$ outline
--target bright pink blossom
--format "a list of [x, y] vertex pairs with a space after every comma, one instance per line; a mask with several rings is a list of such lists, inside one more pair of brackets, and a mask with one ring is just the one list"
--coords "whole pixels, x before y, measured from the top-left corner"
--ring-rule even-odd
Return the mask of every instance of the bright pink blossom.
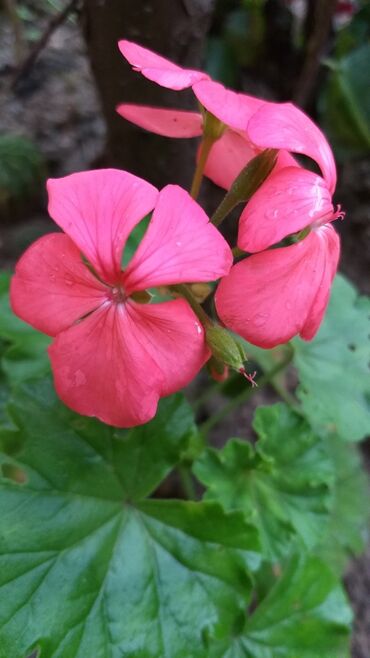
[[[208, 75], [184, 69], [146, 49], [131, 42], [121, 41], [119, 45], [121, 52], [133, 67], [151, 80], [162, 86], [177, 90], [191, 86], [197, 98], [203, 106], [223, 122], [225, 126], [223, 134], [214, 144], [208, 157], [203, 173], [216, 184], [225, 189], [229, 189], [233, 181], [250, 160], [261, 151], [247, 136], [246, 127], [249, 120], [256, 111], [265, 104], [263, 100], [229, 90], [218, 83], [210, 81]], [[117, 106], [117, 111], [122, 117], [147, 130], [163, 136], [175, 138], [201, 137], [203, 130], [203, 119], [201, 113], [182, 110], [160, 108], [126, 103]], [[283, 151], [278, 158], [277, 169], [288, 164], [294, 166], [296, 161]]]
[[[169, 185], [160, 192], [147, 182], [126, 172], [110, 169], [74, 174], [58, 180], [48, 180], [49, 213], [64, 232], [46, 235], [35, 242], [18, 262], [11, 286], [11, 303], [15, 313], [36, 328], [55, 338], [49, 350], [57, 392], [66, 404], [81, 414], [95, 416], [112, 425], [126, 427], [146, 422], [155, 415], [158, 399], [179, 390], [193, 378], [209, 356], [202, 327], [189, 305], [182, 299], [153, 304], [139, 303], [134, 294], [147, 288], [190, 281], [210, 281], [228, 273], [232, 260], [230, 249], [218, 231], [211, 225], [202, 209], [178, 186]], [[129, 233], [154, 207], [154, 212], [144, 237], [125, 270], [121, 266], [122, 255]]]
[[[333, 208], [332, 197], [336, 181], [336, 168], [331, 150], [323, 134], [302, 111], [290, 104], [268, 104], [259, 109], [250, 119], [247, 130], [252, 141], [261, 148], [282, 148], [305, 155], [316, 161], [322, 172], [323, 177], [299, 167], [287, 167], [273, 172], [257, 191], [242, 213], [239, 224], [238, 247], [248, 252], [260, 252], [238, 263], [222, 281], [216, 294], [216, 308], [223, 322], [251, 343], [267, 348], [287, 341], [297, 334], [306, 339], [311, 339], [318, 330], [329, 300], [331, 284], [337, 268], [340, 250], [339, 237], [330, 223], [344, 214]], [[310, 232], [306, 237], [290, 246], [267, 250], [287, 236], [307, 228]]]

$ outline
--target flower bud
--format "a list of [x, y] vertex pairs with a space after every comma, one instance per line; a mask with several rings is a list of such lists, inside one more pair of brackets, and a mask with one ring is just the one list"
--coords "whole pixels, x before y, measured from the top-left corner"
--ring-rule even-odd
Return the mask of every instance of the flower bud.
[[[211, 373], [214, 378], [220, 381], [226, 378], [225, 369], [221, 370], [221, 365], [229, 366], [244, 376], [250, 383], [253, 387], [258, 385], [254, 380], [256, 373], [248, 374], [244, 367], [244, 362], [248, 359], [241, 343], [225, 329], [218, 325], [212, 325], [206, 329], [206, 341], [212, 352], [213, 356], [210, 362]], [[217, 364], [216, 377], [213, 372], [215, 364]]]
[[238, 371], [243, 367], [244, 362], [247, 358], [242, 346], [235, 337], [230, 334], [227, 330], [218, 325], [213, 325], [206, 330], [206, 337], [207, 343], [217, 361], [221, 362], [229, 366]]
[[229, 367], [222, 362], [218, 360], [214, 357], [211, 357], [207, 364], [207, 368], [210, 375], [215, 381], [219, 382], [223, 382], [228, 378], [229, 374]]

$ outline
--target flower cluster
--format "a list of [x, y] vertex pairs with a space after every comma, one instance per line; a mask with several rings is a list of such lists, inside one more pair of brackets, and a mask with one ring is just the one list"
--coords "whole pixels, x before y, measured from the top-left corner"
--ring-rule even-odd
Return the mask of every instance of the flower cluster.
[[[134, 69], [155, 83], [176, 90], [191, 87], [201, 107], [200, 113], [123, 104], [116, 108], [123, 117], [146, 129], [171, 138], [203, 137], [198, 155], [206, 176], [228, 191], [237, 175], [264, 149], [275, 149], [278, 157], [272, 170], [243, 209], [239, 221], [237, 247], [246, 255], [234, 265], [230, 246], [189, 193], [173, 184], [161, 190], [127, 172], [110, 169], [79, 173], [48, 182], [49, 213], [63, 232], [46, 235], [30, 246], [17, 265], [11, 288], [12, 307], [18, 316], [55, 339], [49, 349], [56, 390], [65, 403], [83, 415], [95, 416], [108, 423], [125, 428], [146, 422], [154, 416], [159, 398], [173, 393], [189, 383], [212, 354], [223, 372], [222, 355], [206, 336], [219, 335], [211, 327], [219, 327], [192, 298], [190, 286], [186, 295], [179, 295], [179, 285], [220, 280], [215, 296], [215, 305], [220, 323], [250, 342], [267, 349], [287, 341], [297, 334], [308, 340], [317, 332], [326, 308], [339, 257], [339, 239], [330, 222], [343, 214], [331, 204], [337, 178], [332, 152], [323, 134], [303, 112], [290, 104], [272, 103], [228, 90], [202, 72], [184, 69], [148, 50], [125, 40], [118, 47]], [[150, 220], [142, 241], [128, 263], [123, 265], [125, 245], [134, 227], [150, 213]], [[304, 169], [292, 154], [303, 154], [317, 163], [322, 175]], [[173, 299], [158, 302], [151, 291], [164, 286]], [[239, 351], [236, 361], [224, 362], [238, 368]]]

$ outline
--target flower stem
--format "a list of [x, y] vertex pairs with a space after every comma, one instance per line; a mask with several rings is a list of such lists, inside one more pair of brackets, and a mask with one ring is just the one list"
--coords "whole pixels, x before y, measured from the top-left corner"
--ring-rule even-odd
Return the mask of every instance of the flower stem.
[[195, 200], [198, 196], [203, 176], [204, 169], [210, 152], [213, 145], [216, 140], [214, 137], [205, 135], [202, 139], [200, 147], [200, 151], [191, 187], [190, 194]]
[[203, 308], [195, 298], [188, 285], [184, 284], [178, 284], [176, 285], [172, 285], [171, 288], [173, 291], [179, 294], [186, 299], [196, 315], [204, 326], [207, 327], [213, 326], [213, 322]]
[[195, 487], [191, 471], [189, 467], [181, 463], [178, 467], [178, 471], [181, 484], [185, 497], [189, 500], [196, 500], [197, 498]]

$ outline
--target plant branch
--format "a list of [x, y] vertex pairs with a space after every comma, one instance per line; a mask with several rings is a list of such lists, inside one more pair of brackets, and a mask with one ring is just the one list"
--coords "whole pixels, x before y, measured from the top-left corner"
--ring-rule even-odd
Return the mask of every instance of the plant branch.
[[328, 39], [331, 27], [333, 15], [337, 4], [337, 0], [316, 0], [314, 11], [314, 23], [312, 31], [308, 39], [305, 60], [298, 80], [294, 97], [294, 101], [302, 107], [306, 107], [311, 97], [316, 81], [321, 62], [321, 58]]
[[52, 17], [43, 33], [25, 60], [19, 66], [12, 83], [13, 88], [17, 86], [22, 79], [28, 75], [38, 57], [47, 44], [53, 34], [64, 21], [68, 18], [69, 14], [77, 9], [80, 0], [69, 0], [64, 8], [59, 13]]
[[185, 298], [187, 300], [194, 312], [205, 327], [213, 326], [213, 322], [206, 312], [196, 299], [190, 289], [188, 285], [184, 284], [171, 285], [171, 290]]

